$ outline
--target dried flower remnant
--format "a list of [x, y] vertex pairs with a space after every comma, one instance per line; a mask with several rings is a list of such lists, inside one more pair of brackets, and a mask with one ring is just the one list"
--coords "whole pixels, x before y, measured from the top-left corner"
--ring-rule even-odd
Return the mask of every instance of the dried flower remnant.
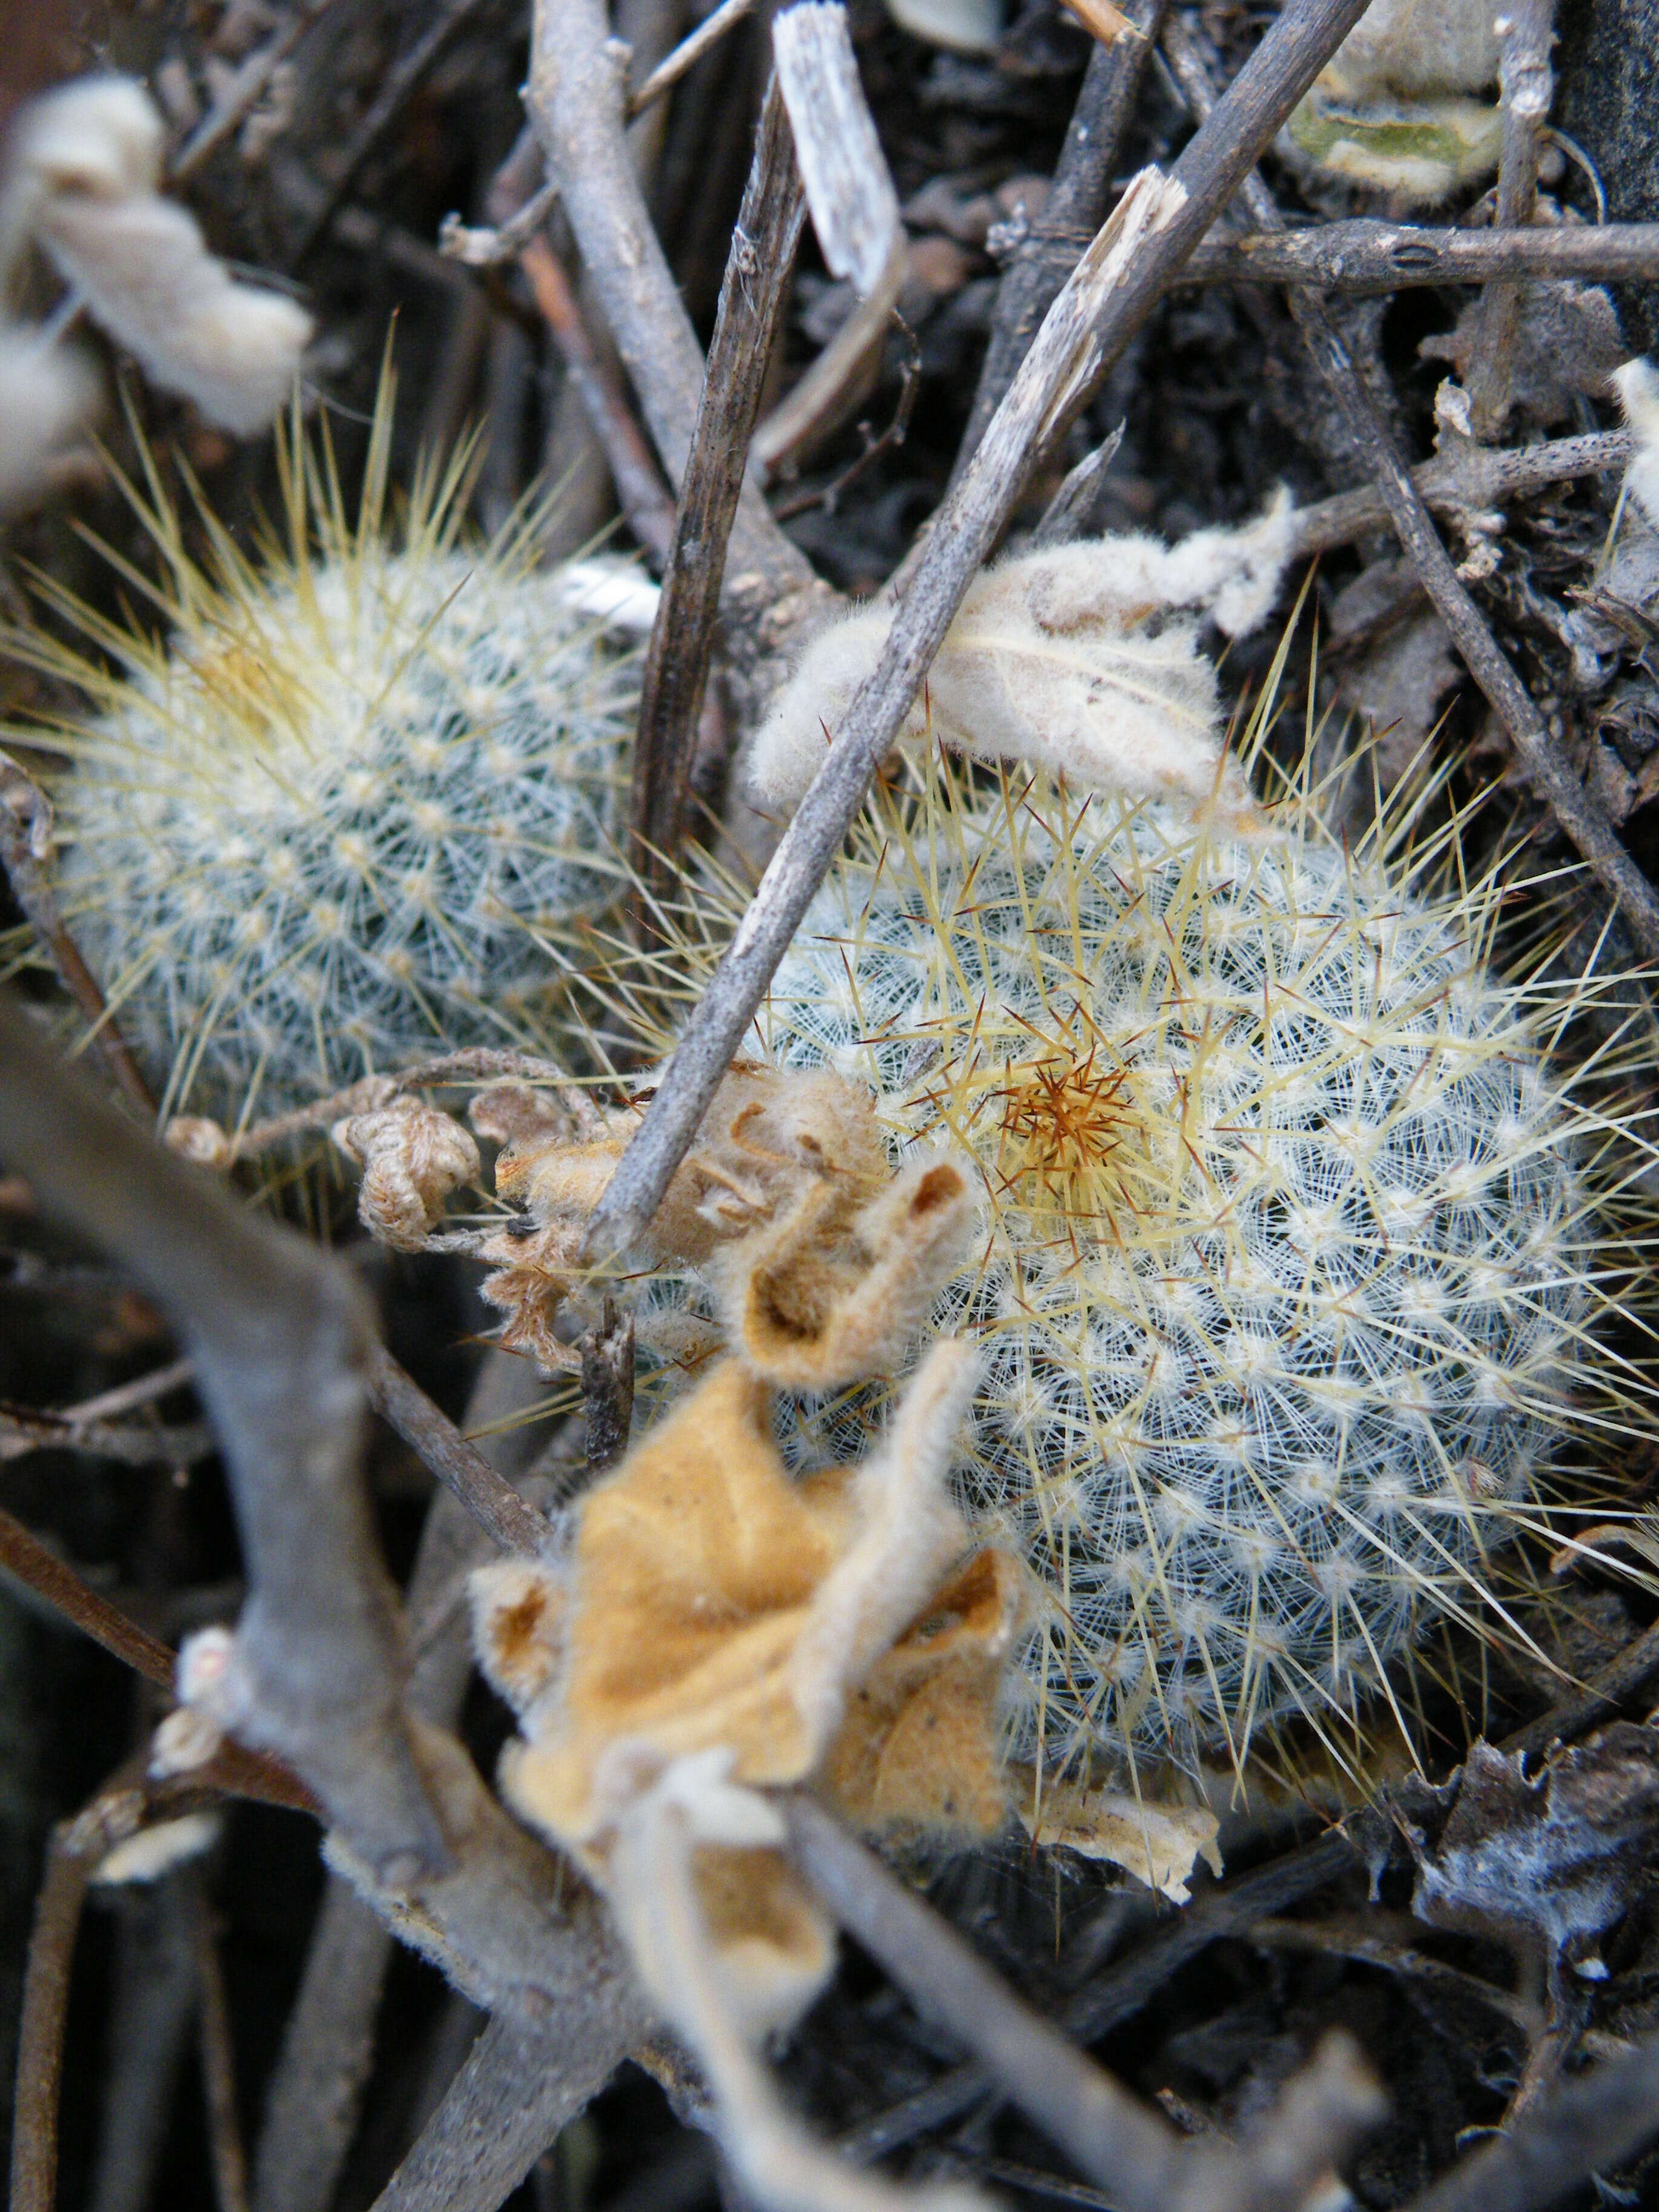
[[134, 356], [150, 381], [192, 399], [212, 422], [243, 435], [267, 428], [289, 396], [313, 325], [298, 304], [276, 290], [240, 283], [207, 249], [193, 216], [158, 195], [165, 126], [143, 87], [131, 79], [112, 76], [77, 80], [41, 98], [24, 112], [15, 131], [9, 184], [0, 220], [9, 239], [31, 232], [96, 319]]
[[827, 1979], [834, 1959], [830, 1924], [781, 1851], [782, 1822], [759, 1791], [812, 1781], [869, 1831], [965, 1839], [997, 1829], [1006, 1814], [994, 1730], [998, 1678], [1016, 1628], [1024, 1580], [1012, 1559], [984, 1553], [950, 1577], [970, 1540], [944, 1486], [952, 1436], [972, 1389], [974, 1359], [966, 1346], [936, 1345], [898, 1402], [889, 1435], [862, 1467], [791, 1481], [772, 1437], [769, 1385], [738, 1358], [723, 1361], [580, 1506], [563, 1571], [512, 1564], [474, 1577], [475, 1636], [484, 1670], [519, 1711], [523, 1735], [503, 1758], [503, 1789], [521, 1815], [571, 1850], [611, 1897], [650, 1995], [702, 2062], [717, 2100], [722, 2139], [743, 2179], [768, 2204], [883, 2202], [889, 2192], [839, 2172], [782, 2117], [752, 2054], [757, 2040], [795, 2020]]
[[[830, 1268], [836, 1264], [830, 1247], [888, 1182], [890, 1169], [867, 1093], [829, 1074], [780, 1077], [775, 1071], [740, 1061], [725, 1077], [635, 1261], [642, 1267], [707, 1262], [719, 1248], [771, 1224], [781, 1210], [807, 1208]], [[509, 1316], [500, 1341], [507, 1348], [526, 1350], [548, 1373], [575, 1367], [578, 1355], [555, 1333], [558, 1313], [583, 1275], [580, 1253], [590, 1217], [635, 1127], [647, 1093], [617, 1109], [589, 1109], [586, 1122], [556, 1133], [519, 1102], [512, 1110], [513, 1130], [495, 1164], [496, 1193], [525, 1206], [523, 1219], [481, 1240], [477, 1250], [494, 1268], [481, 1287], [485, 1300]], [[790, 1287], [803, 1304], [813, 1295], [799, 1277], [803, 1236], [798, 1229], [793, 1245], [797, 1265]], [[776, 1256], [777, 1296], [786, 1296], [783, 1253]]]
[[[1195, 624], [1166, 619], [1175, 609], [1204, 609], [1231, 635], [1255, 628], [1273, 608], [1291, 551], [1291, 522], [1288, 496], [1281, 494], [1261, 518], [1243, 528], [1201, 530], [1171, 549], [1148, 537], [1109, 538], [1016, 556], [987, 570], [971, 585], [900, 736], [912, 743], [930, 735], [970, 756], [1050, 766], [1085, 788], [1202, 803], [1213, 796], [1242, 824], [1255, 811], [1248, 790], [1223, 757], [1216, 671], [1200, 648]], [[752, 743], [744, 765], [756, 805], [791, 811], [817, 771], [831, 730], [877, 661], [893, 618], [892, 609], [872, 605], [814, 637]]]
[[1496, 85], [1499, 59], [1493, 0], [1375, 0], [1291, 117], [1288, 128], [1291, 143], [1328, 173], [1412, 204], [1432, 204], [1497, 169], [1502, 117], [1496, 103], [1471, 97]]
[[52, 471], [70, 441], [88, 424], [95, 410], [98, 386], [91, 370], [75, 356], [51, 343], [43, 331], [0, 323], [0, 517], [25, 507], [47, 488]]
[[1613, 373], [1612, 379], [1626, 422], [1637, 445], [1626, 475], [1626, 488], [1654, 528], [1659, 531], [1659, 371], [1645, 358], [1629, 361]]
[[370, 1234], [395, 1250], [418, 1251], [423, 1248], [449, 1195], [462, 1184], [477, 1182], [483, 1170], [477, 1148], [470, 1133], [453, 1118], [407, 1096], [398, 1096], [380, 1109], [345, 1117], [334, 1124], [331, 1133], [335, 1144], [364, 1170], [359, 1197], [359, 1218]]
[[197, 563], [156, 483], [132, 496], [168, 577], [161, 607], [172, 637], [142, 636], [60, 601], [97, 651], [83, 654], [41, 631], [12, 640], [12, 649], [90, 699], [96, 719], [55, 724], [38, 736], [76, 763], [58, 791], [64, 908], [170, 1114], [212, 1115], [228, 1124], [319, 1097], [433, 1046], [538, 1045], [556, 1026], [578, 928], [610, 914], [621, 886], [615, 852], [638, 671], [633, 652], [614, 649], [599, 622], [570, 611], [562, 572], [537, 573], [531, 532], [514, 529], [488, 549], [460, 550], [465, 465], [418, 479], [395, 544], [386, 519], [392, 402], [383, 388], [358, 514], [349, 520], [327, 449], [289, 443], [283, 458], [287, 544], [267, 544], [257, 566], [215, 525], [210, 564]]
[[[1639, 1371], [1600, 1345], [1634, 1280], [1642, 1121], [1616, 1092], [1640, 1045], [1602, 1056], [1595, 1099], [1547, 1064], [1543, 1046], [1586, 993], [1617, 1005], [1618, 986], [1509, 983], [1486, 964], [1504, 884], [1467, 881], [1426, 848], [1403, 874], [1388, 863], [1398, 820], [1352, 852], [1326, 834], [1305, 787], [1245, 836], [1212, 813], [1079, 796], [1037, 775], [988, 792], [935, 757], [872, 803], [775, 975], [758, 1023], [775, 1064], [866, 1085], [901, 1160], [946, 1138], [978, 1160], [990, 1198], [988, 1242], [955, 1279], [935, 1323], [979, 1338], [986, 1361], [973, 1442], [957, 1468], [963, 1498], [1021, 1549], [1049, 1589], [1048, 1612], [1008, 1703], [1012, 1747], [1054, 1764], [1099, 1756], [1203, 1774], [1216, 1756], [1241, 1764], [1258, 1732], [1304, 1717], [1340, 1771], [1383, 1713], [1412, 1735], [1389, 1673], [1437, 1619], [1519, 1638], [1499, 1555], [1519, 1531], [1545, 1528], [1552, 1461], [1564, 1437], [1620, 1433], [1643, 1388]], [[823, 1401], [798, 1430], [804, 1456], [857, 1455], [882, 1394]]]

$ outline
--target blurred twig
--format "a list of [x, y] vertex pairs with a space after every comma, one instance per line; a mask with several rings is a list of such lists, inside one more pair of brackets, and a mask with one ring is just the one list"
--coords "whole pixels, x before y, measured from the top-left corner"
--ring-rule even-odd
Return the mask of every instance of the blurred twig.
[[494, 1541], [505, 1549], [535, 1558], [546, 1547], [549, 1526], [382, 1347], [376, 1345], [370, 1354], [368, 1381], [369, 1401]]
[[635, 422], [626, 394], [608, 359], [596, 348], [563, 267], [544, 235], [531, 238], [520, 251], [520, 264], [595, 437], [605, 456], [622, 507], [634, 534], [659, 568], [668, 560], [675, 510], [654, 459]]
[[587, 1468], [597, 1474], [618, 1461], [626, 1450], [632, 1419], [635, 1376], [635, 1328], [633, 1314], [619, 1315], [614, 1300], [607, 1294], [604, 1301], [601, 1327], [586, 1333], [580, 1341], [586, 1430], [585, 1455]]
[[775, 76], [769, 84], [720, 295], [691, 444], [684, 474], [659, 602], [645, 663], [632, 774], [630, 865], [659, 899], [672, 890], [684, 832], [690, 774], [710, 662], [726, 556], [769, 360], [791, 277], [805, 206], [787, 114]]
[[1229, 2209], [1291, 2205], [1382, 2114], [1384, 2100], [1354, 2045], [1334, 2037], [1284, 2094], [1277, 2111], [1247, 2146], [1235, 2150], [1191, 2144], [1016, 1997], [939, 1916], [908, 1890], [810, 1797], [790, 1798], [787, 1813], [793, 1855], [831, 1911], [920, 2005], [975, 2052], [1000, 2088], [1127, 2212], [1229, 2212]]
[[408, 100], [449, 47], [489, 0], [445, 0], [434, 21], [394, 64], [344, 150], [337, 173], [326, 186], [320, 205], [310, 217], [289, 260], [292, 270], [302, 266], [325, 237], [365, 167], [384, 142]]
[[1047, 199], [1001, 278], [981, 376], [954, 466], [953, 481], [960, 477], [1006, 392], [1040, 323], [1104, 216], [1112, 173], [1145, 67], [1169, 0], [1127, 0], [1128, 33], [1092, 52]]
[[168, 165], [169, 180], [177, 185], [186, 182], [239, 126], [265, 91], [279, 67], [297, 47], [308, 28], [334, 3], [334, 0], [294, 0], [276, 32], [240, 64], [209, 114], [196, 126]]
[[757, 0], [721, 0], [702, 24], [670, 52], [627, 99], [625, 113], [630, 123], [676, 85], [714, 46], [752, 12]]
[[783, 836], [731, 946], [695, 1010], [644, 1121], [592, 1217], [586, 1246], [590, 1261], [607, 1261], [635, 1243], [653, 1214], [797, 926], [856, 815], [876, 765], [890, 748], [969, 586], [1002, 530], [1036, 459], [1069, 424], [1358, 15], [1364, 0], [1290, 0], [1206, 125], [1198, 132], [1168, 177], [1155, 168], [1142, 172], [1055, 301], [963, 479], [939, 509], [877, 665], [842, 717], [817, 775]]
[[237, 2103], [234, 2055], [230, 2016], [216, 1929], [209, 1900], [197, 1882], [193, 1896], [201, 2072], [208, 2124], [209, 2148], [218, 2212], [248, 2212], [247, 2175]]

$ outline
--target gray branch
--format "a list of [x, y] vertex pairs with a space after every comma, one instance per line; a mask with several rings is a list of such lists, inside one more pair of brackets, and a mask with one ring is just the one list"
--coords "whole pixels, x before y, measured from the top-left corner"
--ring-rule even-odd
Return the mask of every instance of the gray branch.
[[[1290, 0], [1204, 129], [1198, 132], [1168, 178], [1144, 172], [1057, 298], [962, 480], [940, 508], [876, 669], [854, 697], [666, 1072], [651, 1109], [595, 1212], [586, 1242], [590, 1261], [610, 1260], [635, 1243], [655, 1212], [800, 920], [861, 805], [872, 774], [890, 747], [973, 577], [994, 545], [1040, 451], [1064, 433], [1329, 56], [1363, 9], [1364, 0]], [[568, 0], [579, 11], [594, 0]]]

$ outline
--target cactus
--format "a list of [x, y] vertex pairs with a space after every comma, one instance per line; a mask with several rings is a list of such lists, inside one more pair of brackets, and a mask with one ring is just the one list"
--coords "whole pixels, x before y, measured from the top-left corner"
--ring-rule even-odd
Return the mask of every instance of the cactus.
[[165, 1109], [236, 1115], [313, 1097], [423, 1049], [538, 1042], [561, 991], [556, 940], [613, 907], [620, 878], [613, 854], [638, 684], [635, 657], [613, 647], [556, 572], [537, 574], [525, 523], [477, 552], [459, 545], [465, 469], [422, 474], [394, 544], [386, 518], [390, 391], [377, 412], [359, 512], [348, 520], [331, 455], [294, 434], [282, 454], [288, 532], [253, 563], [210, 518], [210, 560], [194, 561], [154, 468], [133, 498], [162, 562], [164, 638], [148, 638], [78, 611], [81, 626], [115, 670], [36, 636], [28, 650], [94, 702], [96, 720], [50, 733], [76, 764], [58, 794], [64, 907], [121, 1022], [165, 1091]]
[[[981, 1522], [1015, 1538], [1047, 1590], [1047, 1610], [1010, 1698], [1012, 1745], [1047, 1762], [1243, 1763], [1253, 1735], [1304, 1718], [1331, 1758], [1351, 1763], [1370, 1714], [1388, 1705], [1412, 1740], [1392, 1667], [1437, 1620], [1524, 1639], [1500, 1573], [1502, 1548], [1523, 1528], [1541, 1532], [1563, 1436], [1615, 1431], [1640, 1378], [1597, 1338], [1634, 1261], [1620, 1225], [1642, 1139], [1603, 1082], [1601, 1104], [1551, 1068], [1547, 1037], [1597, 986], [1504, 981], [1489, 963], [1502, 880], [1389, 855], [1401, 824], [1350, 853], [1323, 830], [1304, 787], [1255, 836], [1148, 802], [1077, 797], [1039, 775], [991, 788], [934, 758], [914, 793], [880, 793], [817, 898], [773, 982], [757, 1026], [778, 1066], [827, 1066], [869, 1085], [896, 1152], [951, 1139], [977, 1159], [988, 1194], [982, 1241], [936, 1314], [937, 1327], [977, 1335], [986, 1353], [973, 1439], [956, 1476]], [[802, 1461], [860, 1450], [884, 1401], [868, 1393], [809, 1403], [788, 1416]]]

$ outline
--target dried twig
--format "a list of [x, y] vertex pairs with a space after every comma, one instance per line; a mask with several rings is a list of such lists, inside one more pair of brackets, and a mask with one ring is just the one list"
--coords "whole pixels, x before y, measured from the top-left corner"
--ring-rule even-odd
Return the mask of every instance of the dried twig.
[[[1539, 159], [1553, 94], [1550, 55], [1554, 36], [1555, 0], [1508, 0], [1493, 21], [1499, 56], [1502, 131], [1495, 222], [1498, 233], [1523, 230], [1532, 222], [1536, 204]], [[1490, 286], [1481, 302], [1478, 342], [1468, 382], [1479, 434], [1489, 437], [1499, 428], [1507, 413], [1520, 321], [1522, 288], [1519, 279], [1506, 276]]]
[[721, 0], [700, 25], [665, 58], [628, 99], [624, 113], [630, 123], [666, 93], [729, 33], [752, 12], [757, 0]]
[[[1356, 1863], [1356, 1847], [1340, 1832], [1333, 1832], [1206, 1893], [1069, 2002], [1060, 2022], [1067, 2036], [1082, 2045], [1093, 2043], [1143, 2008], [1156, 1990], [1212, 1942], [1237, 1933], [1263, 1915], [1274, 1913], [1346, 1873]], [[959, 2117], [993, 2090], [991, 2076], [977, 2061], [969, 2061], [897, 2106], [874, 2116], [841, 2140], [842, 2153], [860, 2162], [876, 2160]]]
[[654, 459], [635, 421], [625, 392], [608, 357], [596, 347], [563, 266], [544, 236], [536, 236], [523, 246], [519, 258], [538, 307], [557, 347], [568, 378], [609, 467], [621, 506], [635, 536], [660, 568], [669, 558], [676, 511]]
[[1659, 2040], [1654, 2040], [1558, 2087], [1553, 2094], [1529, 2107], [1506, 2133], [1492, 2141], [1410, 2203], [1405, 2212], [1526, 2212], [1558, 2203], [1577, 2184], [1595, 2173], [1610, 2172], [1659, 2131]]
[[585, 1455], [587, 1468], [597, 1474], [615, 1463], [626, 1449], [632, 1419], [635, 1374], [635, 1319], [631, 1314], [619, 1316], [613, 1298], [605, 1296], [600, 1328], [586, 1333], [580, 1340], [586, 1431]]
[[317, 1249], [244, 1212], [228, 1193], [143, 1138], [64, 1070], [10, 1006], [0, 1005], [0, 1154], [32, 1178], [41, 1200], [120, 1257], [170, 1311], [191, 1349], [231, 1476], [250, 1587], [222, 1690], [235, 1734], [288, 1759], [337, 1825], [331, 1847], [376, 1905], [476, 1999], [511, 2016], [559, 2016], [572, 2070], [612, 2068], [638, 2033], [641, 2012], [610, 1928], [590, 1894], [574, 1890], [547, 1852], [507, 1818], [454, 1739], [413, 1721], [403, 1704], [402, 1616], [376, 1547], [358, 1465], [372, 1334], [357, 1287], [338, 1263]]
[[89, 1024], [90, 1033], [118, 1088], [148, 1120], [154, 1117], [156, 1103], [106, 1005], [101, 991], [63, 920], [46, 872], [52, 852], [52, 811], [45, 793], [10, 757], [0, 752], [0, 860], [18, 904], [64, 986]]
[[815, 233], [830, 275], [851, 281], [856, 304], [830, 342], [755, 431], [752, 461], [768, 477], [795, 466], [811, 447], [830, 434], [873, 382], [904, 278], [905, 240], [897, 195], [863, 91], [842, 7], [836, 5], [796, 5], [777, 16], [773, 34], [779, 83], [788, 112]]
[[1188, 2146], [1163, 2118], [1124, 2089], [1010, 1992], [944, 1921], [910, 1893], [811, 1798], [790, 1798], [787, 1811], [793, 1853], [830, 1910], [921, 2006], [973, 2050], [1000, 2089], [1085, 2172], [1108, 2185], [1124, 2212], [1225, 2211], [1225, 2208], [1293, 2204], [1384, 2109], [1381, 2094], [1354, 2047], [1334, 2038], [1286, 2093], [1274, 2118], [1241, 2150]]
[[[376, 2020], [392, 1951], [392, 1936], [344, 1879], [331, 1876], [307, 1953], [305, 1970], [268, 2091], [257, 2153], [254, 2195], [257, 2212], [329, 2212], [350, 2148], [373, 2059]], [[444, 1609], [441, 1626], [422, 1641], [409, 1686], [410, 1709], [435, 1727], [453, 1727], [459, 1717], [472, 1667], [465, 1607], [453, 1602], [469, 1570], [495, 1555], [493, 1542], [451, 1490], [443, 1490], [429, 1508], [408, 1592], [408, 1606], [417, 1624]], [[499, 1352], [486, 1355], [466, 1409], [468, 1426], [488, 1431], [482, 1450], [500, 1480], [518, 1474], [534, 1449], [537, 1432], [527, 1425], [507, 1425], [532, 1405], [542, 1387], [528, 1363]]]
[[548, 1525], [380, 1346], [370, 1352], [368, 1376], [368, 1398], [374, 1408], [452, 1492], [477, 1524], [502, 1548], [534, 1557], [543, 1552], [548, 1538]]
[[[538, 0], [526, 106], [544, 146], [584, 264], [669, 477], [677, 486], [683, 481], [700, 402], [704, 366], [694, 331], [645, 205], [623, 136], [623, 54], [610, 40], [603, 0]], [[784, 537], [752, 484], [742, 489], [732, 533], [724, 594], [732, 648], [762, 659], [775, 652], [798, 625], [830, 600], [803, 555]]]
[[168, 163], [169, 181], [177, 185], [186, 182], [238, 127], [267, 88], [279, 67], [296, 48], [306, 33], [335, 0], [295, 0], [273, 35], [245, 58], [225, 86], [211, 111], [199, 123]]
[[[1659, 898], [1620, 842], [1603, 808], [1567, 768], [1548, 728], [1455, 569], [1409, 472], [1401, 459], [1321, 296], [1304, 289], [1288, 294], [1291, 310], [1310, 356], [1326, 380], [1345, 425], [1367, 466], [1407, 557], [1466, 665], [1509, 734], [1522, 766], [1565, 834], [1616, 905], [1644, 958], [1659, 962]], [[1200, 123], [1213, 96], [1202, 58], [1186, 27], [1172, 21], [1164, 36], [1170, 64]], [[1283, 221], [1266, 185], [1254, 171], [1243, 181], [1243, 198], [1253, 220], [1264, 230], [1278, 230]]]
[[126, 1617], [60, 1559], [11, 1514], [0, 1508], [0, 1565], [116, 1658], [163, 1689], [172, 1689], [174, 1668], [173, 1652]]
[[[1412, 483], [1424, 505], [1455, 518], [1492, 509], [1503, 500], [1530, 495], [1556, 483], [1626, 467], [1634, 446], [1627, 432], [1590, 433], [1513, 450], [1471, 448], [1421, 464], [1411, 471]], [[1293, 514], [1294, 557], [1304, 558], [1346, 544], [1389, 526], [1389, 511], [1380, 490], [1370, 486], [1319, 501]]]
[[369, 161], [379, 149], [412, 94], [487, 0], [447, 0], [428, 27], [392, 67], [344, 151], [338, 171], [327, 186], [320, 204], [310, 218], [289, 258], [290, 269], [298, 269], [307, 260], [326, 234]]
[[672, 890], [684, 831], [690, 769], [710, 660], [726, 555], [766, 371], [791, 278], [805, 208], [787, 113], [775, 76], [766, 93], [750, 169], [723, 281], [692, 441], [684, 471], [659, 607], [646, 659], [633, 761], [630, 830], [630, 865], [659, 899]]
[[586, 1242], [589, 1259], [606, 1261], [635, 1242], [657, 1207], [799, 921], [854, 818], [875, 767], [889, 749], [971, 580], [1006, 521], [1038, 451], [1057, 438], [1150, 312], [1173, 271], [1197, 242], [1358, 14], [1364, 0], [1291, 0], [1206, 127], [1196, 135], [1170, 175], [1143, 171], [1058, 297], [961, 483], [942, 506], [875, 671], [856, 694], [666, 1072], [653, 1104], [594, 1214]]
[[13, 2212], [52, 2212], [57, 2185], [58, 2112], [71, 1966], [84, 1899], [97, 1859], [77, 1838], [78, 1822], [55, 1828], [49, 1844], [44, 1878], [37, 1899], [24, 1982], [14, 2113], [9, 2203]]
[[1659, 224], [1567, 225], [1515, 230], [1432, 228], [1358, 219], [1202, 244], [1175, 282], [1177, 286], [1244, 283], [1308, 287], [1347, 296], [1379, 296], [1413, 287], [1492, 283], [1497, 280], [1651, 281], [1659, 275]]
[[1118, 149], [1131, 113], [1144, 67], [1164, 15], [1169, 0], [1129, 0], [1128, 33], [1092, 52], [1048, 198], [1002, 276], [980, 379], [952, 474], [959, 478], [1012, 382], [1036, 328], [1102, 221]]
[[208, 2124], [209, 2148], [218, 2212], [248, 2212], [247, 2175], [238, 2112], [234, 2048], [228, 2004], [211, 1908], [198, 1882], [193, 1898], [201, 2069]]
[[1616, 1658], [1594, 1674], [1587, 1683], [1504, 1739], [1498, 1748], [1523, 1759], [1542, 1754], [1554, 1742], [1572, 1741], [1603, 1722], [1614, 1718], [1659, 1675], [1659, 1623], [1637, 1636]]
[[211, 1455], [216, 1447], [210, 1431], [202, 1423], [169, 1427], [142, 1424], [118, 1425], [0, 1404], [0, 1463], [42, 1449], [74, 1450], [134, 1467], [161, 1465], [186, 1467]]
[[420, 2137], [372, 2208], [372, 2212], [497, 2212], [566, 2124], [583, 2109], [609, 2074], [583, 2068], [584, 2052], [570, 2051], [562, 2025], [556, 2015], [539, 2032], [498, 2016], [486, 2027]]

